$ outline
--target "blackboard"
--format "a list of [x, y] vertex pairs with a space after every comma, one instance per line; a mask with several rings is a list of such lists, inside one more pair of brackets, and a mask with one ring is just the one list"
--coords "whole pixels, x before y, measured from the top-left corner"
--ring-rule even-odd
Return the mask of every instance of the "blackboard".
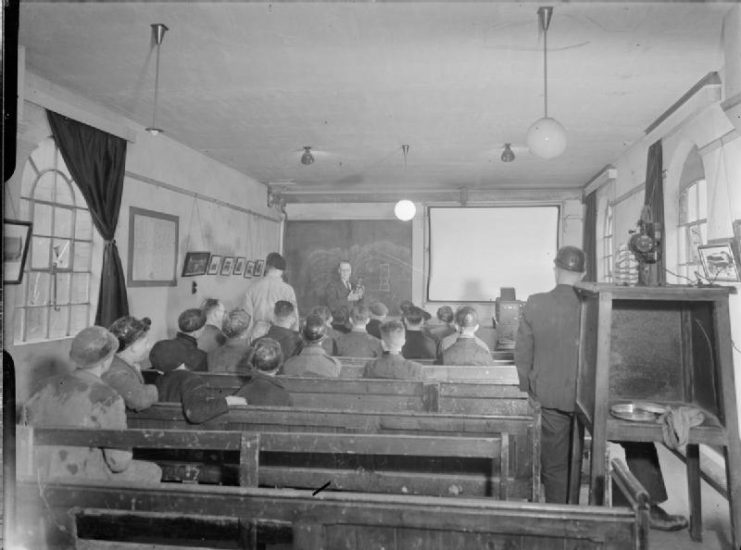
[[286, 278], [296, 291], [300, 314], [304, 315], [314, 306], [323, 304], [326, 287], [333, 279], [338, 278], [337, 269], [340, 260], [349, 260], [353, 269], [352, 280], [362, 277], [366, 288], [365, 305], [378, 301], [385, 303], [392, 315], [399, 313], [398, 305], [405, 300], [411, 300], [412, 290], [412, 224], [390, 220], [368, 221], [336, 220], [332, 221], [287, 221], [285, 229], [284, 250], [287, 263]]

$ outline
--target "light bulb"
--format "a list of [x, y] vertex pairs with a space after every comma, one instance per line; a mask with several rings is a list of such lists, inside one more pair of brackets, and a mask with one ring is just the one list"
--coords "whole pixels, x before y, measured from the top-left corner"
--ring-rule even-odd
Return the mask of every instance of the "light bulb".
[[511, 143], [506, 143], [503, 151], [500, 158], [504, 162], [511, 162], [515, 160], [515, 155], [511, 148]]
[[311, 152], [310, 147], [306, 146], [305, 148], [304, 146], [304, 152], [301, 157], [301, 163], [304, 165], [311, 165], [314, 161], [315, 159]]
[[413, 202], [409, 200], [404, 199], [397, 202], [394, 208], [395, 215], [399, 220], [404, 221], [408, 221], [414, 218], [416, 212], [416, 208]]
[[559, 122], [552, 118], [548, 117], [544, 117], [532, 124], [527, 133], [527, 143], [531, 152], [537, 156], [546, 159], [554, 158], [562, 154], [566, 148], [566, 132], [563, 126]]

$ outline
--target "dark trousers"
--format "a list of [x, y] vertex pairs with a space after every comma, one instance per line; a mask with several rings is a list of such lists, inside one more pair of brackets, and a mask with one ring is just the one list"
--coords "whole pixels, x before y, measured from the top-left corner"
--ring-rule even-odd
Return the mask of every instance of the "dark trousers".
[[[617, 442], [625, 448], [626, 463], [629, 469], [648, 492], [651, 504], [660, 504], [668, 499], [655, 444], [651, 442]], [[613, 506], [628, 506], [627, 500], [613, 482]]]
[[572, 421], [574, 413], [548, 408], [541, 408], [542, 418], [541, 443], [541, 478], [545, 488], [545, 497], [547, 503], [567, 503], [569, 480], [569, 473]]

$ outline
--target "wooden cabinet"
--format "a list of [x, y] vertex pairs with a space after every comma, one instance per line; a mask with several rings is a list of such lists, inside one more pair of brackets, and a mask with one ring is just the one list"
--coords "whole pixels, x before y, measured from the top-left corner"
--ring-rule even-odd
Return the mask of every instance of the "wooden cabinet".
[[[580, 427], [588, 429], [592, 437], [592, 461], [590, 477], [590, 503], [604, 503], [605, 490], [605, 449], [607, 441], [663, 441], [660, 424], [625, 421], [611, 416], [609, 407], [620, 402], [645, 401], [668, 406], [688, 405], [703, 410], [706, 420], [702, 425], [691, 429], [687, 451], [687, 466], [692, 536], [698, 541], [701, 534], [699, 455], [698, 443], [716, 445], [724, 448], [732, 525], [736, 548], [741, 539], [741, 445], [739, 437], [728, 304], [729, 288], [651, 287], [623, 287], [592, 283], [582, 283], [576, 286], [582, 301], [581, 312], [580, 355], [576, 402], [576, 416]], [[574, 465], [579, 463], [581, 438], [575, 438]]]

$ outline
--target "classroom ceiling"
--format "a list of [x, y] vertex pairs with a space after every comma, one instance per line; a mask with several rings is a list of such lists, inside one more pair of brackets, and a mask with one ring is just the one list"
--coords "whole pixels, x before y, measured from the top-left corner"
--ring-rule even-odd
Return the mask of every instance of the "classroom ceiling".
[[[353, 1], [275, 2], [135, 2], [110, 0], [101, 2], [21, 1], [20, 44], [25, 47], [27, 68], [39, 75], [149, 127], [152, 119], [155, 60], [149, 24], [162, 22], [169, 27], [161, 47], [158, 123], [168, 136], [265, 183], [283, 182], [293, 190], [366, 193], [388, 190], [527, 188], [579, 188], [642, 136], [648, 126], [708, 72], [722, 69], [721, 24], [732, 3], [500, 2]], [[555, 6], [548, 36], [549, 113], [568, 129], [568, 150], [556, 160], [541, 160], [523, 148], [528, 127], [543, 114], [543, 52], [536, 11], [541, 4]], [[317, 150], [315, 163], [307, 167], [299, 162], [303, 145]], [[499, 156], [505, 143], [512, 142], [517, 160], [504, 164]], [[402, 145], [409, 145], [405, 162]]]

